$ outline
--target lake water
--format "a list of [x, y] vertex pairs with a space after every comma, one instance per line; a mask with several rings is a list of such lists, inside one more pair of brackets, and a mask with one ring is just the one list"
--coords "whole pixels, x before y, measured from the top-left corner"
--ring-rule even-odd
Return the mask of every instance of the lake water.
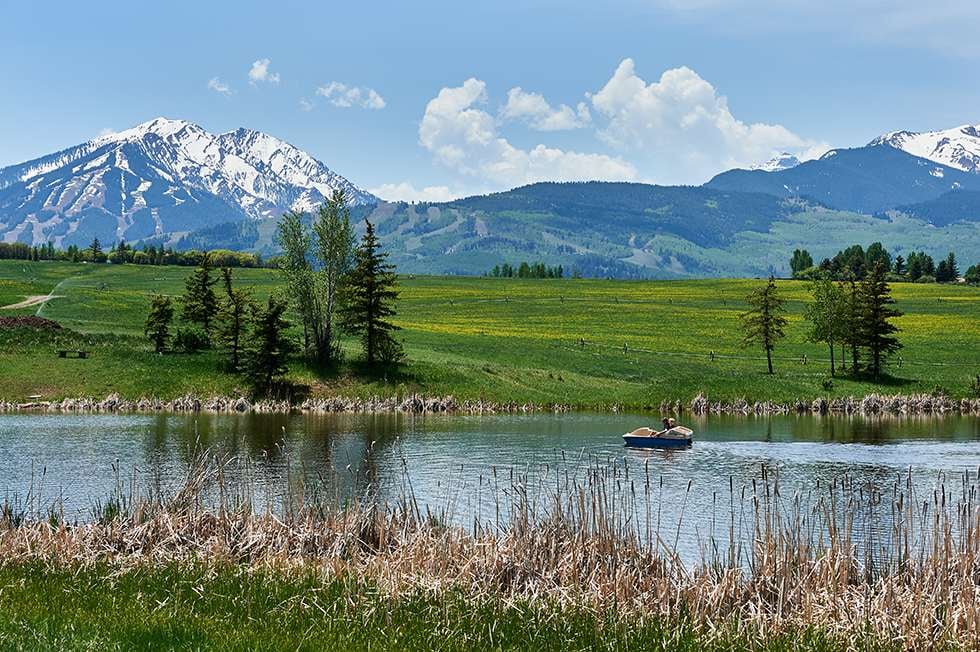
[[763, 477], [778, 477], [783, 496], [849, 479], [859, 486], [883, 492], [909, 481], [921, 499], [942, 485], [953, 494], [976, 482], [980, 466], [980, 418], [967, 416], [886, 418], [789, 416], [757, 417], [716, 416], [682, 420], [696, 431], [694, 446], [676, 451], [624, 449], [620, 434], [651, 421], [650, 415], [580, 413], [494, 416], [245, 414], [241, 415], [0, 415], [0, 497], [40, 510], [57, 501], [68, 518], [86, 519], [94, 503], [105, 500], [118, 484], [164, 489], [179, 485], [199, 450], [236, 460], [227, 467], [226, 483], [245, 482], [256, 505], [280, 509], [302, 484], [343, 497], [369, 491], [384, 501], [411, 494], [420, 504], [463, 524], [498, 520], [501, 502], [487, 497], [517, 477], [542, 492], [559, 480], [598, 472], [618, 481], [647, 483], [636, 512], [656, 515], [658, 526], [677, 538], [679, 547], [691, 552], [720, 521], [727, 522], [730, 485], [738, 493]]

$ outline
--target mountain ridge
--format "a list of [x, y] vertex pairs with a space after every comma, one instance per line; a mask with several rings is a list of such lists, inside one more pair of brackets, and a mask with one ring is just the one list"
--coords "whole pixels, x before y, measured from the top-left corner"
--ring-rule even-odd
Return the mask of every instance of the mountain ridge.
[[157, 118], [120, 132], [109, 134], [37, 159], [0, 169], [0, 233], [5, 241], [54, 242], [58, 246], [81, 244], [95, 236], [111, 242], [122, 238], [133, 240], [162, 235], [177, 235], [232, 219], [262, 219], [279, 215], [287, 209], [309, 210], [322, 203], [335, 189], [344, 188], [353, 204], [374, 204], [380, 201], [299, 148], [261, 132], [242, 128], [215, 135], [188, 121]]

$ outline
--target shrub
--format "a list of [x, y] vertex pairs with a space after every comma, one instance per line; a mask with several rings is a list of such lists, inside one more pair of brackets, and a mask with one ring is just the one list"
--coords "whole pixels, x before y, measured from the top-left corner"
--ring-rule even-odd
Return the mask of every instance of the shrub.
[[204, 349], [209, 348], [210, 344], [208, 337], [203, 330], [192, 327], [181, 327], [177, 331], [174, 341], [174, 347], [186, 353], [196, 353]]

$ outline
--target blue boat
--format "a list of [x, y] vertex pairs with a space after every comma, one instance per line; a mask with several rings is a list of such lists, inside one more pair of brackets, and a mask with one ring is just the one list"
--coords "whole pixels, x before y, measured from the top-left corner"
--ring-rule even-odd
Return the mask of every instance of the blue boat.
[[693, 441], [693, 431], [683, 426], [673, 426], [673, 427], [659, 432], [646, 427], [639, 428], [623, 435], [625, 446], [635, 448], [674, 448], [691, 446]]

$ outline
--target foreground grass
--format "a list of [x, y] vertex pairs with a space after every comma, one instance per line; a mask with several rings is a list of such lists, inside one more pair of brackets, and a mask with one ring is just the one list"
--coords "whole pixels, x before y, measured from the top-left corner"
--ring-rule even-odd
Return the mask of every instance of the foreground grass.
[[[778, 400], [830, 396], [943, 391], [956, 398], [971, 394], [970, 381], [980, 370], [980, 289], [956, 286], [896, 284], [893, 293], [905, 315], [900, 320], [903, 364], [890, 368], [893, 376], [880, 386], [861, 379], [836, 378], [828, 391], [827, 348], [807, 342], [803, 310], [809, 295], [804, 283], [780, 282], [790, 316], [786, 340], [776, 351], [776, 374], [768, 377], [761, 353], [740, 347], [739, 315], [745, 308], [744, 297], [759, 280], [646, 282], [419, 277], [402, 279], [398, 319], [409, 361], [398, 376], [364, 376], [353, 363], [328, 372], [314, 372], [297, 359], [292, 366], [292, 379], [312, 385], [314, 394], [359, 396], [422, 393], [506, 402], [562, 403], [582, 407], [654, 407], [664, 399], [688, 401], [701, 391], [718, 400]], [[221, 362], [217, 354], [155, 356], [140, 334], [151, 293], [180, 294], [189, 269], [0, 261], [0, 306], [15, 303], [30, 295], [50, 293], [57, 297], [39, 309], [0, 312], [4, 314], [36, 314], [56, 320], [76, 333], [55, 336], [0, 333], [0, 398], [99, 396], [115, 391], [130, 399], [152, 395], [167, 399], [187, 392], [233, 394], [244, 388], [238, 377], [220, 372]], [[272, 270], [235, 270], [236, 278], [260, 298], [280, 289], [281, 277]], [[95, 353], [90, 360], [59, 360], [54, 348], [85, 348]], [[356, 341], [344, 343], [350, 361], [357, 356]]]
[[815, 630], [765, 636], [752, 630], [719, 632], [707, 638], [685, 620], [627, 619], [617, 615], [613, 602], [605, 613], [541, 603], [469, 598], [461, 593], [426, 594], [420, 591], [394, 598], [359, 580], [330, 578], [311, 572], [249, 571], [231, 566], [173, 565], [120, 568], [104, 564], [65, 567], [29, 563], [0, 566], [0, 648], [29, 650], [48, 649], [150, 650], [195, 649], [252, 650], [348, 649], [371, 650], [471, 650], [534, 649], [545, 650], [626, 649], [703, 651], [741, 649], [772, 650], [837, 650], [834, 639]]

